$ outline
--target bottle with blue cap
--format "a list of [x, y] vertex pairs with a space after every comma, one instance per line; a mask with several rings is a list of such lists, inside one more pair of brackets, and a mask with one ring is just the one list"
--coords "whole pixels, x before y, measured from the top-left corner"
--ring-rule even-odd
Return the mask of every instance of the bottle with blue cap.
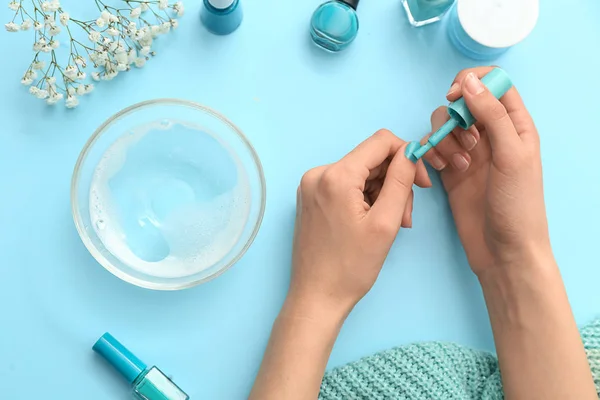
[[93, 350], [100, 355], [107, 361], [132, 385], [133, 389], [134, 398], [141, 400], [188, 400], [189, 396], [184, 392], [161, 371], [155, 366], [149, 367], [126, 348], [109, 333], [105, 333], [93, 346]]
[[[427, 142], [422, 146], [417, 142], [411, 142], [406, 149], [406, 154], [409, 159], [415, 163], [453, 131], [458, 126], [465, 130], [472, 126], [476, 121], [474, 117], [468, 109], [463, 97], [452, 103], [448, 107], [448, 112], [450, 119], [428, 138]], [[511, 89], [513, 85], [511, 79], [505, 71], [499, 68], [494, 68], [480, 80], [498, 100]]]

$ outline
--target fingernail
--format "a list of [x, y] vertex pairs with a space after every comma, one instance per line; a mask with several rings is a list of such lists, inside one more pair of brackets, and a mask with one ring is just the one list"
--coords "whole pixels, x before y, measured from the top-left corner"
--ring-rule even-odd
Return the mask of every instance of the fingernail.
[[463, 84], [465, 87], [466, 91], [473, 95], [477, 95], [483, 92], [485, 88], [484, 87], [483, 83], [478, 79], [474, 73], [469, 73], [465, 79], [465, 80]]
[[459, 83], [456, 82], [452, 84], [448, 92], [447, 91], [447, 96], [451, 95], [452, 94], [457, 91], [460, 87]]
[[443, 170], [446, 167], [447, 163], [445, 160], [440, 157], [437, 153], [433, 153], [431, 157], [431, 164], [433, 168], [439, 171]]
[[452, 162], [455, 168], [459, 170], [460, 171], [465, 171], [467, 170], [469, 166], [469, 162], [462, 154], [456, 153], [452, 155]]
[[467, 131], [463, 131], [461, 135], [463, 145], [467, 151], [469, 151], [473, 149], [477, 144], [477, 140], [474, 135], [471, 132]]

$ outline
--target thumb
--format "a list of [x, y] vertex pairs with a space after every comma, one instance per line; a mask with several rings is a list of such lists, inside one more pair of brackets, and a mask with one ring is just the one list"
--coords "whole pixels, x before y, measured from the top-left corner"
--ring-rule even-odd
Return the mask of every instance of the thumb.
[[369, 217], [379, 221], [383, 224], [392, 226], [396, 232], [400, 229], [404, 213], [416, 176], [417, 166], [408, 158], [406, 154], [411, 154], [419, 144], [415, 142], [406, 143], [397, 151], [389, 165], [383, 185], [379, 195], [376, 201], [369, 212]]
[[494, 159], [501, 159], [510, 156], [520, 149], [521, 140], [505, 107], [488, 89], [472, 71], [464, 79], [462, 83], [462, 91], [465, 102], [469, 110], [479, 123], [483, 124], [488, 135]]

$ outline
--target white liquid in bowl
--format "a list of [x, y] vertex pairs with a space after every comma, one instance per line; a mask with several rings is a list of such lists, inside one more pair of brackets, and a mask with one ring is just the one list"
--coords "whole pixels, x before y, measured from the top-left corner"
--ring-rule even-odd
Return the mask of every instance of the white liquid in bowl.
[[192, 275], [215, 265], [231, 251], [243, 232], [248, 219], [250, 207], [250, 189], [247, 175], [236, 155], [213, 135], [196, 126], [176, 121], [164, 120], [137, 127], [114, 142], [103, 155], [94, 172], [90, 189], [90, 214], [93, 228], [108, 251], [130, 267], [155, 277], [174, 278]]

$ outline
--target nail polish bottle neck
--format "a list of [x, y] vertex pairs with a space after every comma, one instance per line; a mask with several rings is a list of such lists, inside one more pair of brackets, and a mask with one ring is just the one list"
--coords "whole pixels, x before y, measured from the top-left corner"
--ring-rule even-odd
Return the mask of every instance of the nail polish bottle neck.
[[211, 6], [212, 6], [217, 9], [226, 9], [232, 5], [235, 1], [236, 0], [208, 0]]
[[357, 9], [359, 2], [359, 0], [338, 0], [348, 5], [354, 9], [355, 10]]

